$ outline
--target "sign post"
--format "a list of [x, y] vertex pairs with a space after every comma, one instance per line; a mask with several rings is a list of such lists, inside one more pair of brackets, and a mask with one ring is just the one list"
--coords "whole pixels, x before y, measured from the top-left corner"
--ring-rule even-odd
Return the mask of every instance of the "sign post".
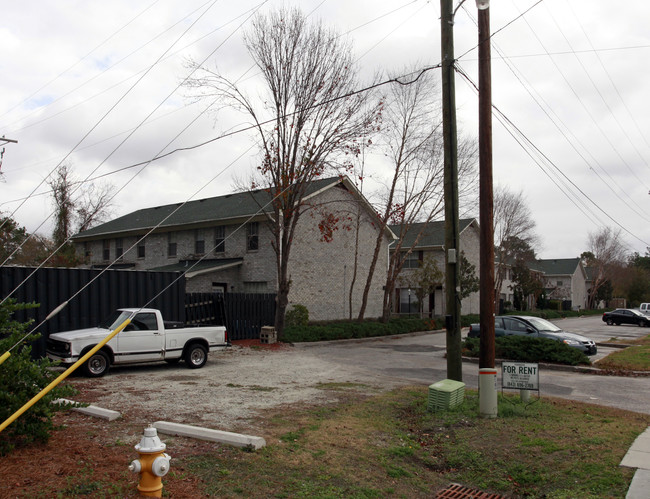
[[504, 388], [511, 389], [519, 389], [522, 402], [528, 402], [530, 399], [530, 391], [537, 391], [539, 396], [539, 365], [536, 363], [510, 362], [502, 362], [502, 391]]

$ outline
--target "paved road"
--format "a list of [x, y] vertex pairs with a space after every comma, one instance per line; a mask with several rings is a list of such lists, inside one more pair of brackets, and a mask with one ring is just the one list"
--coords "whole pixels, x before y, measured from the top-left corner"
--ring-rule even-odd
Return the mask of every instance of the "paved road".
[[[431, 333], [426, 335], [408, 336], [397, 338], [313, 344], [303, 344], [299, 347], [308, 349], [310, 354], [346, 366], [353, 366], [374, 373], [379, 378], [384, 377], [416, 383], [430, 384], [446, 378], [445, 333]], [[650, 377], [621, 377], [596, 375], [540, 369], [540, 396], [554, 396], [607, 406], [617, 407], [650, 415]], [[621, 338], [631, 338], [650, 334], [650, 329], [633, 326], [608, 326], [602, 322], [600, 316], [595, 317], [566, 319], [556, 322], [565, 330], [585, 334], [600, 343], [615, 336]], [[463, 366], [463, 380], [469, 388], [478, 388], [478, 364], [465, 362]], [[608, 353], [609, 349], [599, 347], [599, 357]]]

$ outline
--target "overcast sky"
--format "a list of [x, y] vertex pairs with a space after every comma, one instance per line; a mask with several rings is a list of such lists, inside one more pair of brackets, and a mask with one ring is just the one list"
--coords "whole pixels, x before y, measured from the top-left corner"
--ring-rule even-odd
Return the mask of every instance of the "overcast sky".
[[[36, 0], [3, 4], [0, 32], [0, 135], [19, 142], [4, 145], [0, 208], [32, 232], [51, 234], [51, 203], [44, 180], [61, 162], [72, 165], [78, 179], [99, 177], [120, 189], [114, 200], [115, 217], [140, 208], [225, 194], [234, 191], [234, 179], [243, 177], [257, 162], [253, 134], [242, 133], [174, 154], [145, 166], [126, 168], [164, 152], [198, 145], [246, 125], [246, 117], [227, 111], [217, 117], [205, 112], [206, 102], [192, 102], [178, 85], [187, 74], [183, 61], [188, 57], [214, 65], [233, 78], [256, 75], [241, 39], [255, 10], [262, 12], [289, 2], [267, 1], [144, 0], [93, 2]], [[493, 118], [494, 182], [524, 194], [537, 223], [536, 231], [542, 242], [537, 254], [543, 258], [576, 257], [587, 248], [587, 236], [605, 225], [620, 231], [628, 250], [644, 254], [650, 243], [650, 100], [647, 93], [650, 52], [650, 2], [635, 0], [622, 4], [577, 0], [494, 0], [491, 5], [493, 103], [502, 114]], [[440, 6], [437, 0], [304, 0], [296, 3], [312, 17], [350, 37], [364, 78], [368, 80], [377, 72], [390, 73], [412, 66], [424, 67], [440, 63]], [[468, 1], [456, 12], [455, 49], [460, 67], [477, 82], [477, 12], [474, 0]], [[469, 83], [456, 74], [458, 123], [463, 133], [477, 137], [477, 95]]]

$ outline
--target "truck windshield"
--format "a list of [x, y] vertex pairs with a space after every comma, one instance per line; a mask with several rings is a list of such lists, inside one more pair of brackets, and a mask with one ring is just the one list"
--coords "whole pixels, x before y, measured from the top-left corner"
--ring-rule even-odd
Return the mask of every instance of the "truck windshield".
[[116, 310], [112, 313], [105, 320], [100, 323], [98, 327], [105, 329], [114, 330], [128, 318], [132, 315], [129, 312]]

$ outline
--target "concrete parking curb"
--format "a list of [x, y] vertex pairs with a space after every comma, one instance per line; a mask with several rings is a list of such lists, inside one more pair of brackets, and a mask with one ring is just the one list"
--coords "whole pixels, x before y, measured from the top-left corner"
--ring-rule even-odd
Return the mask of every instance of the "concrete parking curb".
[[[122, 416], [119, 412], [91, 405], [83, 407], [71, 407], [72, 410], [83, 414], [102, 419], [109, 421], [112, 421], [117, 419]], [[76, 404], [78, 403], [71, 400], [65, 399], [58, 399], [53, 402], [56, 403], [60, 403]]]
[[245, 435], [183, 424], [161, 421], [153, 423], [154, 427], [161, 433], [172, 435], [183, 436], [208, 441], [222, 443], [242, 448], [249, 447], [256, 449], [256, 450], [266, 446], [265, 439], [261, 437]]

